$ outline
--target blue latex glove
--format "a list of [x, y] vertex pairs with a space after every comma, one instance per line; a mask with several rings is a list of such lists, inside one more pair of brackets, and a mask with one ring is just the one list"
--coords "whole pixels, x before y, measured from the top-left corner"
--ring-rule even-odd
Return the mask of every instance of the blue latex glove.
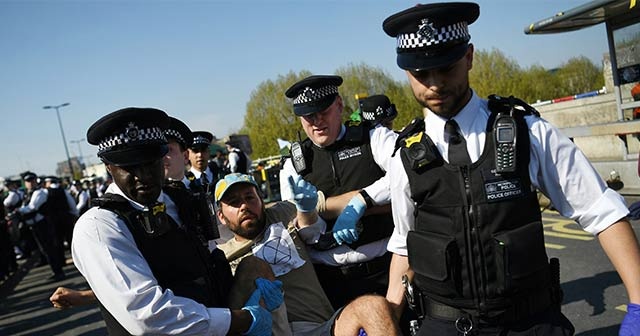
[[297, 210], [300, 212], [310, 212], [315, 210], [316, 208], [318, 198], [317, 191], [316, 187], [312, 184], [306, 181], [299, 175], [295, 177], [289, 176], [288, 180], [290, 189], [293, 196], [293, 201], [295, 202]]
[[367, 336], [367, 334], [364, 329], [360, 328], [359, 331], [358, 336]]
[[272, 318], [271, 313], [264, 308], [260, 306], [259, 302], [261, 297], [261, 293], [260, 289], [256, 289], [248, 300], [245, 304], [245, 306], [241, 309], [249, 311], [251, 315], [253, 320], [251, 325], [247, 332], [242, 335], [257, 336], [271, 336], [272, 332]]
[[264, 278], [257, 278], [255, 281], [257, 287], [260, 291], [266, 307], [265, 307], [268, 311], [272, 311], [279, 307], [283, 303], [284, 297], [283, 299], [282, 282], [279, 280], [271, 281]]
[[333, 235], [337, 243], [341, 245], [343, 243], [351, 243], [357, 240], [359, 235], [356, 225], [366, 210], [366, 203], [361, 199], [360, 195], [355, 195], [349, 202], [343, 211], [339, 216], [336, 221], [333, 228]]
[[619, 332], [619, 336], [640, 336], [640, 304], [629, 303], [627, 306], [627, 313], [622, 321], [621, 326]]

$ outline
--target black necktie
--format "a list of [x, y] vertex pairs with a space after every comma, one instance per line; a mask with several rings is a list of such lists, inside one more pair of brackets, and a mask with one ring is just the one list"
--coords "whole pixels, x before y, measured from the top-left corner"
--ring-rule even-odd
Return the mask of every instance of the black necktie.
[[450, 164], [460, 166], [467, 165], [471, 164], [471, 160], [467, 150], [466, 142], [461, 133], [460, 135], [458, 124], [452, 118], [446, 122], [445, 127], [445, 134], [448, 138], [449, 145], [448, 150], [448, 158]]
[[203, 189], [207, 192], [209, 191], [209, 180], [207, 176], [206, 172], [202, 172], [201, 177], [201, 181], [203, 185]]

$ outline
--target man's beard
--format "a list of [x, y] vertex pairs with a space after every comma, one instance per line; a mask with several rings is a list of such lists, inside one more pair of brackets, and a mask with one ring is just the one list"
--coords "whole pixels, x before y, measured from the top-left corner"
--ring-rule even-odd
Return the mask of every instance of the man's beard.
[[[239, 236], [250, 240], [254, 239], [264, 231], [266, 222], [265, 209], [264, 203], [261, 209], [261, 213], [257, 214], [249, 212], [258, 218], [252, 220], [252, 224], [248, 226], [243, 226], [239, 222], [232, 231]], [[230, 223], [229, 219], [225, 217], [225, 222]]]

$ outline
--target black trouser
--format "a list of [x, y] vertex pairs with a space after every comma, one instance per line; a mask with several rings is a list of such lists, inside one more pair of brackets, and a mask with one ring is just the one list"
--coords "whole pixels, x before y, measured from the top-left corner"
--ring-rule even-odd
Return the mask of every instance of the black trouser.
[[319, 264], [313, 264], [321, 285], [325, 293], [329, 299], [334, 309], [338, 309], [344, 306], [352, 300], [361, 295], [374, 293], [385, 296], [387, 291], [389, 274], [390, 252], [368, 262], [344, 266], [330, 266]]
[[0, 220], [0, 275], [7, 275], [17, 269], [17, 263], [16, 265], [15, 255], [6, 222]]
[[71, 246], [73, 229], [75, 222], [77, 218], [69, 213], [64, 213], [62, 214], [57, 214], [56, 217], [57, 217], [55, 221], [56, 231], [58, 239], [61, 243], [67, 242], [70, 250]]
[[59, 241], [55, 224], [51, 223], [46, 220], [41, 220], [33, 225], [31, 228], [35, 239], [36, 239], [41, 250], [45, 255], [48, 262], [55, 275], [64, 274], [63, 267], [65, 262], [62, 242]]
[[[569, 336], [574, 335], [575, 329], [570, 321], [556, 308], [550, 308], [547, 310], [524, 319], [514, 322], [508, 325], [495, 325], [485, 324], [481, 321], [476, 323], [467, 335], [470, 336], [487, 336], [491, 335], [500, 336], [537, 336], [541, 335], [550, 336]], [[450, 321], [432, 318], [427, 315], [423, 321], [417, 336], [437, 335], [442, 336], [455, 336], [464, 335], [456, 327], [455, 321]]]

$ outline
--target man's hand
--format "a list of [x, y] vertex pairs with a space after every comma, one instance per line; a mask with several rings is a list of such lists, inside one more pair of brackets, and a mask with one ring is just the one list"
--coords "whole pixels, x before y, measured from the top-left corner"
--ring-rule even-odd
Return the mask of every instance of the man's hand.
[[624, 318], [621, 324], [619, 331], [619, 336], [640, 336], [640, 304], [629, 303], [627, 307], [627, 313]]
[[271, 336], [272, 332], [272, 318], [271, 313], [260, 305], [261, 292], [259, 288], [255, 290], [242, 309], [248, 311], [252, 317], [252, 322], [250, 328], [242, 335], [257, 336]]
[[364, 214], [366, 209], [366, 205], [361, 196], [358, 194], [351, 198], [351, 199], [343, 211], [339, 216], [336, 221], [333, 228], [333, 234], [335, 239], [338, 244], [347, 243], [351, 243], [358, 240], [359, 236], [358, 230], [356, 229], [356, 225], [360, 219]]
[[258, 288], [262, 294], [265, 306], [268, 311], [272, 311], [278, 308], [283, 302], [284, 298], [283, 299], [282, 282], [278, 280], [271, 281], [264, 278], [257, 278], [255, 281], [257, 289]]
[[292, 177], [294, 176], [289, 176], [288, 180], [290, 189], [293, 196], [293, 200], [296, 205], [297, 210], [304, 213], [309, 212], [316, 210], [316, 206], [318, 198], [317, 191], [316, 187], [312, 184], [306, 181], [300, 176]]
[[63, 309], [84, 305], [92, 303], [96, 301], [96, 299], [92, 291], [90, 290], [79, 291], [63, 287], [58, 287], [48, 300], [53, 304], [54, 308]]

